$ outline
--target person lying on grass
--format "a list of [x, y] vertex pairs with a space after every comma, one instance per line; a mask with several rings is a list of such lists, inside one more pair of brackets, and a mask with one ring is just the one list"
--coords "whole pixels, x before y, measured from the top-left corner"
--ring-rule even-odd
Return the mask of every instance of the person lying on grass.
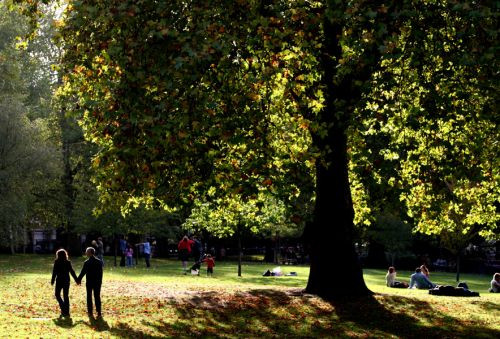
[[[73, 268], [70, 261], [69, 261], [67, 252], [63, 249], [59, 249], [56, 253], [56, 259], [54, 262], [52, 277], [51, 281], [51, 285], [54, 285], [54, 281], [56, 283], [55, 288], [55, 296], [59, 304], [61, 312], [61, 317], [70, 316], [69, 290], [70, 286], [70, 273], [76, 283], [78, 282], [77, 277]], [[61, 298], [61, 290], [63, 293], [63, 298]]]
[[495, 273], [491, 282], [491, 286], [489, 291], [493, 293], [500, 293], [500, 273]]
[[396, 281], [396, 272], [395, 268], [391, 266], [391, 268], [390, 266], [386, 275], [386, 284], [388, 287], [399, 288], [407, 288], [408, 286], [408, 284], [404, 282]]
[[413, 288], [414, 286], [419, 289], [429, 289], [433, 288], [437, 285], [433, 283], [423, 274], [422, 275], [421, 268], [419, 267], [415, 269], [415, 273], [412, 274], [410, 278], [410, 286], [407, 288]]

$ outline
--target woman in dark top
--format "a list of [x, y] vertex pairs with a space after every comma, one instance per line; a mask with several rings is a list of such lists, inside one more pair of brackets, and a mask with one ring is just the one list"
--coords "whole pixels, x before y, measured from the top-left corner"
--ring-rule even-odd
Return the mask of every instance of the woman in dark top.
[[[61, 312], [61, 316], [70, 316], [69, 310], [70, 308], [69, 300], [70, 274], [71, 274], [76, 283], [77, 277], [68, 258], [68, 253], [63, 249], [61, 249], [56, 252], [56, 259], [54, 262], [51, 284], [56, 283], [55, 290], [55, 296], [60, 306]], [[61, 298], [61, 289], [63, 292], [63, 298]]]

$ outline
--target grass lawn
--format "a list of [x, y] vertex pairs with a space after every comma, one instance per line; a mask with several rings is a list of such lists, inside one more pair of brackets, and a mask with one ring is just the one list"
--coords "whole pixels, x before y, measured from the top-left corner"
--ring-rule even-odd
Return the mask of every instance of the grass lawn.
[[[262, 273], [272, 265], [252, 263], [243, 265], [243, 277], [237, 278], [235, 263], [216, 262], [214, 278], [183, 275], [177, 260], [152, 259], [152, 269], [146, 269], [143, 262], [136, 268], [111, 267], [112, 258], [107, 258], [102, 293], [104, 319], [91, 322], [86, 315], [85, 288], [73, 283], [70, 290], [72, 319], [58, 319], [59, 311], [50, 282], [53, 257], [28, 255], [6, 256], [0, 254], [0, 337], [74, 337], [78, 338], [125, 337], [188, 337], [192, 336], [237, 338], [278, 337], [413, 337], [425, 338], [482, 337], [500, 338], [500, 295], [487, 293], [491, 276], [463, 275], [470, 288], [481, 293], [480, 297], [467, 298], [432, 296], [425, 291], [387, 288], [384, 281], [385, 271], [369, 269], [364, 271], [366, 283], [377, 294], [372, 298], [331, 303], [301, 292], [307, 283], [308, 267], [282, 266], [283, 272], [296, 271], [297, 277], [261, 277]], [[437, 283], [455, 285], [453, 273], [431, 273], [431, 280]], [[72, 258], [73, 265], [78, 274], [84, 258]], [[410, 273], [401, 271], [398, 275], [400, 280], [408, 281]]]

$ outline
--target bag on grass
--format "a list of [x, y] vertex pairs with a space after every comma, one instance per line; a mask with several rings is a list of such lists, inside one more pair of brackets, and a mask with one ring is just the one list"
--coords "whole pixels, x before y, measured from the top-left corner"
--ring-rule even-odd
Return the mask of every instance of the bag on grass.
[[454, 287], [449, 285], [446, 285], [442, 286], [437, 286], [434, 288], [429, 290], [429, 294], [433, 295], [450, 296], [461, 296], [468, 297], [479, 296], [479, 294], [480, 293], [471, 291], [462, 287]]

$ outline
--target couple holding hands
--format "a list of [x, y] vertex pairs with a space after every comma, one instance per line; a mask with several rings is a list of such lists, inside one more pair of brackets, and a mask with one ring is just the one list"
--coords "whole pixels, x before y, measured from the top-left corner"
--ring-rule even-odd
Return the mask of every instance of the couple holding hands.
[[[55, 284], [55, 296], [59, 304], [61, 311], [61, 317], [70, 317], [69, 291], [70, 283], [70, 274], [79, 286], [82, 279], [86, 274], [87, 309], [89, 317], [93, 317], [93, 310], [92, 293], [94, 296], [97, 316], [101, 318], [101, 300], [100, 295], [103, 273], [103, 266], [102, 261], [95, 256], [95, 250], [92, 246], [86, 249], [86, 255], [88, 258], [84, 263], [83, 267], [78, 277], [76, 275], [69, 260], [66, 250], [61, 249], [56, 252], [56, 259], [54, 262], [51, 284]], [[61, 290], [63, 293], [63, 298], [61, 298]]]

